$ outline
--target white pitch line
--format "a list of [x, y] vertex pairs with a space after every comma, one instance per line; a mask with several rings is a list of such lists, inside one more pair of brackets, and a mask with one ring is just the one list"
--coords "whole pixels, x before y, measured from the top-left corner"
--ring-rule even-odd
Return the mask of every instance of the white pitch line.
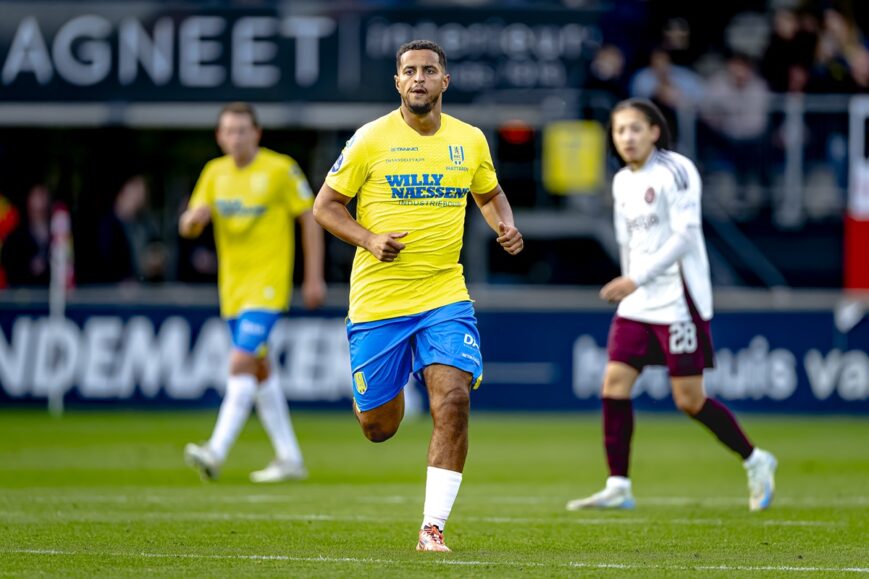
[[[22, 499], [32, 502], [50, 503], [75, 501], [85, 503], [186, 503], [196, 502], [228, 504], [275, 504], [304, 502], [311, 499], [311, 495], [303, 494], [269, 495], [263, 494], [230, 496], [206, 494], [126, 495], [64, 494], [39, 495], [23, 492], [0, 498], [0, 503], [17, 503]], [[644, 497], [640, 495], [637, 502], [641, 506], [704, 506], [709, 507], [732, 506], [743, 506], [747, 504], [747, 497]], [[835, 497], [816, 498], [808, 497], [784, 497], [775, 498], [776, 506], [809, 507], [825, 508], [834, 507], [869, 507], [869, 496]], [[463, 496], [465, 501], [489, 504], [521, 504], [538, 505], [555, 504], [560, 506], [569, 498], [550, 498], [523, 496]], [[350, 501], [369, 504], [396, 504], [421, 502], [422, 495], [386, 495], [381, 497], [350, 497]]]
[[[215, 521], [272, 521], [295, 522], [349, 522], [384, 523], [405, 521], [405, 518], [364, 515], [334, 515], [318, 513], [303, 513], [197, 512], [139, 512], [119, 511], [115, 512], [74, 510], [70, 511], [57, 511], [45, 516], [19, 511], [0, 511], [0, 515], [9, 522], [44, 523], [56, 520], [86, 522], [169, 521], [188, 522]], [[472, 516], [462, 517], [462, 521], [472, 523], [523, 525], [601, 525], [638, 525], [652, 522], [648, 517], [615, 516], [611, 517], [563, 516], [559, 512], [559, 516], [545, 517], [502, 517]], [[729, 521], [721, 519], [697, 518], [679, 518], [668, 520], [656, 520], [654, 524], [681, 526], [706, 526], [753, 525], [769, 527], [832, 527], [845, 526], [843, 521], [811, 521], [764, 519]]]
[[[421, 558], [417, 561], [436, 565], [475, 566], [539, 567], [560, 567], [593, 569], [700, 571], [786, 572], [793, 573], [852, 573], [869, 574], [869, 567], [809, 567], [786, 565], [765, 565], [761, 566], [743, 565], [678, 565], [575, 562], [549, 564], [529, 561], [497, 561]], [[268, 555], [221, 554], [163, 553], [141, 552], [67, 551], [49, 549], [13, 549], [0, 551], [5, 554], [32, 555], [44, 556], [144, 558], [174, 559], [274, 561], [317, 563], [353, 563], [385, 565], [399, 565], [417, 562], [406, 560], [382, 559], [347, 557]]]

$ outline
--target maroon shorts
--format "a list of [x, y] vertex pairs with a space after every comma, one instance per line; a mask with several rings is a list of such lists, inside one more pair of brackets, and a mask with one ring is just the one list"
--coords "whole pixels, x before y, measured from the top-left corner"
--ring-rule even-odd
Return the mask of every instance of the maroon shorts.
[[670, 376], [687, 376], [702, 375], [704, 369], [714, 367], [714, 355], [709, 322], [695, 316], [694, 321], [669, 324], [652, 324], [620, 317], [616, 315], [611, 323], [607, 347], [609, 360], [623, 363], [639, 370], [646, 366], [667, 366]]

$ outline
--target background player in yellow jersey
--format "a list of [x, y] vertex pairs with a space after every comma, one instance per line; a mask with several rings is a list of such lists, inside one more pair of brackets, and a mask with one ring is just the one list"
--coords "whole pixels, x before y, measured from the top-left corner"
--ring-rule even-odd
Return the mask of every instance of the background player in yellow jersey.
[[209, 222], [213, 223], [219, 262], [218, 282], [222, 317], [229, 322], [233, 345], [226, 391], [211, 438], [205, 445], [187, 444], [184, 459], [207, 479], [214, 479], [254, 405], [275, 449], [276, 457], [266, 468], [251, 474], [253, 482], [268, 482], [304, 478], [307, 474], [289, 416], [286, 399], [275, 379], [271, 379], [265, 345], [272, 327], [290, 303], [294, 252], [294, 220], [301, 224], [304, 261], [303, 301], [308, 308], [318, 307], [324, 301], [326, 291], [323, 279], [323, 235], [312, 214], [313, 196], [305, 177], [293, 159], [259, 146], [261, 131], [253, 108], [245, 103], [230, 103], [220, 113], [216, 134], [217, 142], [226, 155], [208, 162], [199, 178], [187, 209], [180, 218], [179, 233], [189, 238], [198, 236]]
[[[424, 514], [417, 547], [419, 551], [448, 551], [442, 533], [460, 486], [468, 445], [469, 392], [482, 379], [482, 362], [475, 316], [459, 261], [467, 200], [470, 193], [507, 253], [516, 254], [523, 249], [523, 238], [514, 225], [511, 208], [498, 183], [486, 139], [480, 130], [441, 112], [442, 96], [450, 81], [442, 48], [433, 42], [420, 40], [405, 44], [397, 51], [395, 85], [402, 102], [399, 109], [360, 128], [347, 144], [331, 170], [314, 203], [316, 221], [339, 238], [357, 247], [351, 278], [348, 326], [356, 416], [367, 439], [379, 443], [395, 435], [404, 414], [403, 388], [411, 371], [427, 386], [434, 427], [429, 448]], [[345, 208], [354, 195], [357, 199], [356, 220]]]

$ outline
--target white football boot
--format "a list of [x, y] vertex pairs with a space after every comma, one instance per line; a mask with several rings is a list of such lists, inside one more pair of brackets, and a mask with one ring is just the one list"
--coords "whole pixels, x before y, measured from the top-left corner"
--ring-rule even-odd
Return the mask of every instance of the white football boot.
[[207, 446], [201, 446], [191, 443], [185, 446], [184, 455], [185, 463], [189, 466], [198, 470], [203, 481], [212, 481], [217, 479], [220, 473], [221, 463]]
[[624, 477], [615, 477], [611, 476], [607, 480], [606, 486], [603, 490], [588, 497], [569, 501], [566, 506], [567, 510], [572, 511], [587, 509], [632, 509], [636, 506], [636, 502], [632, 494], [630, 480]]
[[756, 447], [750, 456], [743, 463], [747, 473], [750, 497], [749, 504], [750, 511], [759, 511], [768, 509], [771, 505], [774, 496], [775, 486], [775, 471], [777, 467], [777, 460], [771, 453]]
[[291, 480], [305, 480], [309, 474], [303, 464], [275, 459], [268, 466], [261, 470], [255, 471], [250, 474], [250, 480], [255, 483], [269, 483], [286, 481]]

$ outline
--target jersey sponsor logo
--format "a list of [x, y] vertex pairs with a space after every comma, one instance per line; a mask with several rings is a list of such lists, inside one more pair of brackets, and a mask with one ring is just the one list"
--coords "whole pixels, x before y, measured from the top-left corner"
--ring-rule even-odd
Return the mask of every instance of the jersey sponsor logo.
[[386, 179], [391, 189], [391, 198], [396, 199], [463, 199], [471, 192], [469, 188], [446, 186], [442, 185], [444, 174], [429, 173], [421, 174], [386, 174]]
[[368, 388], [366, 380], [363, 371], [356, 371], [353, 376], [355, 388], [360, 395], [364, 395]]
[[644, 197], [645, 201], [649, 204], [652, 204], [654, 201], [656, 196], [655, 194], [655, 190], [651, 187], [649, 187], [646, 191]]
[[245, 205], [241, 200], [217, 200], [215, 204], [218, 212], [223, 217], [256, 217], [265, 213], [267, 208], [261, 205]]
[[[336, 173], [341, 167], [344, 159], [344, 155], [343, 152], [342, 152], [337, 159], [333, 165], [330, 170], [331, 173]], [[349, 145], [349, 140], [348, 142], [348, 147]]]
[[635, 230], [642, 229], [647, 230], [659, 223], [659, 219], [657, 215], [654, 214], [650, 215], [642, 215], [633, 219], [630, 219], [626, 221], [627, 228], [629, 232], [633, 232]]

